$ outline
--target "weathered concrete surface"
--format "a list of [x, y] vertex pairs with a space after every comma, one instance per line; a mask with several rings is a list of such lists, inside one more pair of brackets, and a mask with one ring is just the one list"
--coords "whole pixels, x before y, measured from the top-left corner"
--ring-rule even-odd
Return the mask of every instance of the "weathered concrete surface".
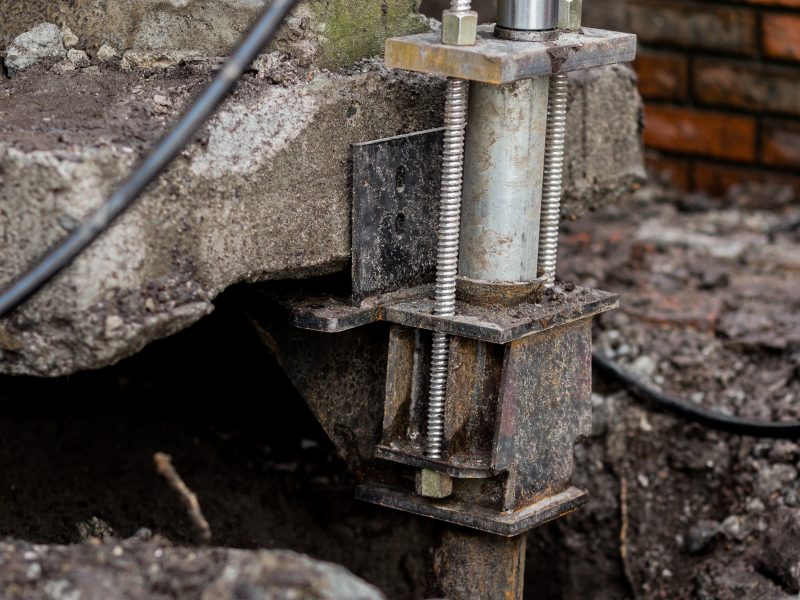
[[96, 542], [72, 546], [48, 546], [17, 542], [0, 543], [0, 596], [7, 600], [235, 600], [258, 598], [324, 600], [381, 600], [385, 598], [381, 592], [341, 567], [287, 551], [257, 551], [176, 548], [159, 541], [131, 541], [102, 543]]
[[[78, 36], [82, 45], [92, 53], [106, 43], [119, 50], [174, 51], [196, 52], [208, 56], [226, 55], [247, 30], [264, 5], [264, 0], [41, 0], [3, 0], [0, 4], [0, 48], [9, 45], [14, 37], [45, 21], [70, 27]], [[425, 30], [425, 21], [416, 11], [418, 0], [307, 0], [293, 12], [290, 25], [278, 36], [273, 49], [284, 49], [303, 41], [317, 64], [330, 68], [349, 64], [360, 58], [380, 54], [386, 37]]]
[[5, 63], [8, 73], [12, 74], [18, 71], [29, 67], [43, 60], [55, 60], [63, 58], [67, 53], [66, 49], [63, 43], [60, 30], [53, 23], [43, 23], [18, 36], [6, 51]]
[[[234, 283], [319, 275], [346, 269], [350, 254], [350, 201], [349, 162], [351, 144], [441, 125], [442, 80], [419, 75], [386, 71], [376, 59], [337, 73], [320, 70], [308, 56], [300, 56], [292, 49], [263, 54], [236, 93], [142, 201], [50, 287], [0, 327], [0, 373], [54, 376], [105, 366], [134, 353], [152, 341], [190, 325], [212, 310], [212, 298]], [[162, 133], [207, 80], [217, 62], [196, 53], [164, 54], [130, 51], [120, 60], [105, 60], [88, 68], [60, 63], [49, 72], [37, 66], [0, 81], [0, 283], [7, 283], [99, 203]], [[626, 67], [611, 67], [575, 76], [572, 82], [566, 211], [577, 213], [613, 200], [644, 176], [639, 131], [641, 105], [631, 72]]]

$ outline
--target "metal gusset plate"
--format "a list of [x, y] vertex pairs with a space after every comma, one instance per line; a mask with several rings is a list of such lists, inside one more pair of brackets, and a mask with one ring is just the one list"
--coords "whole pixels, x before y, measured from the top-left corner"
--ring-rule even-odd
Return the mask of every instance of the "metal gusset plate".
[[353, 146], [352, 270], [353, 299], [358, 302], [368, 296], [412, 287], [431, 282], [435, 275], [438, 215], [438, 202], [441, 172], [440, 159], [443, 142], [443, 130], [437, 129]]

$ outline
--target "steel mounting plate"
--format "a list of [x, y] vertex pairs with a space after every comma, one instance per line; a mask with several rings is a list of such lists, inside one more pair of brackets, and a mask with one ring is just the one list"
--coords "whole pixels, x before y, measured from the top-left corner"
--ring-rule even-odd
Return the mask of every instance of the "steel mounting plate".
[[464, 504], [450, 499], [433, 501], [402, 490], [378, 485], [364, 484], [355, 489], [357, 499], [387, 507], [507, 537], [516, 536], [573, 512], [585, 505], [588, 500], [587, 492], [573, 486], [562, 492], [514, 512], [499, 512], [483, 507]]
[[592, 67], [634, 61], [636, 54], [637, 38], [634, 34], [587, 28], [574, 32], [561, 32], [556, 40], [544, 42], [526, 42], [505, 40], [494, 37], [492, 27], [482, 27], [479, 31], [477, 43], [473, 46], [451, 46], [442, 44], [440, 34], [435, 32], [392, 38], [386, 42], [385, 61], [388, 67], [420, 72], [499, 85], [529, 78], [585, 69]]
[[563, 292], [560, 287], [555, 287], [556, 293], [541, 304], [521, 304], [515, 307], [483, 307], [457, 302], [457, 315], [450, 317], [440, 317], [433, 315], [434, 300], [427, 296], [388, 304], [382, 310], [382, 319], [389, 322], [417, 328], [443, 332], [452, 335], [485, 341], [497, 344], [505, 344], [574, 321], [591, 317], [618, 308], [619, 296], [612, 293], [575, 286], [571, 292]]
[[360, 302], [366, 297], [413, 287], [434, 281], [436, 260], [439, 188], [441, 176], [440, 158], [443, 145], [443, 129], [436, 129], [357, 145], [353, 146], [352, 268], [353, 300]]

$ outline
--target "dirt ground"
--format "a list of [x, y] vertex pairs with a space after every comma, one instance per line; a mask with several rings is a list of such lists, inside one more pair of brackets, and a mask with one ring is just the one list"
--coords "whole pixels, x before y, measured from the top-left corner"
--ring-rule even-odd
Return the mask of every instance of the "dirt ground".
[[[288, 548], [343, 565], [383, 590], [389, 598], [424, 598], [430, 591], [429, 568], [437, 524], [356, 502], [347, 471], [238, 308], [248, 289], [241, 287], [222, 296], [213, 315], [190, 330], [159, 343], [113, 368], [60, 380], [0, 379], [0, 537], [49, 545], [155, 535], [179, 545], [196, 546], [200, 542], [177, 497], [154, 471], [152, 454], [165, 451], [199, 499], [212, 528], [212, 546], [243, 548]], [[530, 534], [527, 577], [528, 597], [560, 599], [607, 598], [788, 598], [800, 588], [800, 446], [791, 441], [764, 441], [713, 432], [646, 408], [606, 381], [596, 379], [594, 435], [576, 449], [576, 484], [591, 491], [589, 508]], [[624, 203], [564, 225], [561, 272], [565, 279], [622, 293], [623, 309], [604, 317], [597, 326], [596, 348], [666, 390], [704, 406], [747, 417], [766, 419], [800, 419], [800, 206], [787, 190], [736, 190], [720, 202], [647, 187]], [[0, 589], [9, 584], [7, 571], [0, 569]]]

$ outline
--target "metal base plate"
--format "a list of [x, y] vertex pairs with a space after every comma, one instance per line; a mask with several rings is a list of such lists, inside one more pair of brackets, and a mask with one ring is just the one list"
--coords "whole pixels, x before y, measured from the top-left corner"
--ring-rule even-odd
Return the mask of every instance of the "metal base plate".
[[369, 298], [356, 307], [346, 298], [320, 298], [300, 295], [276, 297], [276, 301], [292, 312], [294, 325], [304, 329], [332, 333], [360, 327], [376, 321], [385, 321], [421, 329], [426, 329], [497, 344], [505, 344], [576, 320], [595, 316], [619, 307], [619, 296], [608, 292], [583, 288], [576, 286], [567, 293], [557, 286], [554, 294], [539, 304], [524, 303], [514, 307], [493, 306], [485, 307], [458, 302], [456, 317], [438, 317], [433, 315], [432, 287], [426, 286], [420, 287]]
[[442, 44], [440, 33], [428, 33], [388, 39], [386, 44], [385, 61], [388, 67], [477, 81], [498, 85], [535, 77], [585, 69], [592, 67], [633, 61], [636, 55], [637, 35], [596, 29], [584, 28], [576, 32], [562, 32], [556, 40], [545, 42], [525, 42], [499, 39], [493, 35], [493, 27], [483, 27], [479, 29], [478, 42], [473, 46], [450, 46]]
[[612, 293], [576, 287], [570, 292], [565, 292], [557, 287], [553, 295], [545, 298], [541, 304], [521, 304], [515, 307], [483, 307], [457, 302], [456, 317], [437, 317], [432, 314], [434, 301], [428, 297], [388, 304], [383, 311], [383, 320], [412, 327], [431, 330], [497, 344], [504, 344], [534, 334], [542, 332], [575, 320], [591, 317], [618, 307], [619, 297]]
[[467, 505], [450, 499], [440, 500], [426, 499], [403, 490], [380, 486], [364, 485], [357, 488], [356, 497], [361, 500], [387, 507], [507, 537], [514, 537], [572, 512], [584, 506], [588, 500], [587, 492], [573, 486], [561, 493], [511, 513], [502, 513], [478, 506]]

